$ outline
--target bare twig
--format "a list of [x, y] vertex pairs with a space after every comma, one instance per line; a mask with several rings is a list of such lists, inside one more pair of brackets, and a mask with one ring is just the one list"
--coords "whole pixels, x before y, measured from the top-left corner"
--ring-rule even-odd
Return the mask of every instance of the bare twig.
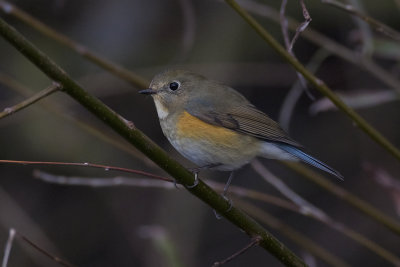
[[296, 30], [295, 34], [290, 44], [289, 48], [290, 52], [293, 48], [294, 44], [302, 32], [307, 28], [309, 24], [312, 20], [311, 16], [310, 16], [308, 11], [304, 3], [304, 0], [299, 0], [302, 8], [303, 14], [305, 21], [302, 22]]
[[75, 266], [64, 260], [58, 257], [53, 255], [44, 249], [39, 246], [29, 239], [20, 233], [15, 230], [15, 229], [11, 228], [9, 231], [9, 235], [4, 252], [4, 256], [2, 262], [2, 267], [7, 267], [8, 262], [12, 247], [13, 243], [14, 243], [15, 237], [19, 237], [25, 242], [38, 251], [52, 260], [56, 262], [60, 265], [66, 267], [75, 267]]
[[289, 188], [284, 182], [274, 175], [263, 166], [259, 160], [253, 160], [251, 163], [252, 168], [265, 180], [281, 193], [283, 195], [295, 203], [303, 212], [307, 214], [309, 213], [313, 214], [313, 217], [318, 218], [324, 221], [328, 219], [328, 217], [325, 212], [324, 212], [313, 205]]
[[255, 246], [259, 245], [260, 241], [262, 240], [261, 237], [257, 236], [253, 238], [252, 238], [250, 243], [232, 255], [225, 259], [221, 261], [215, 262], [212, 267], [216, 267], [221, 266], [229, 262], [235, 258], [239, 256], [247, 251], [251, 248]]
[[52, 94], [53, 93], [62, 89], [61, 85], [57, 83], [54, 83], [48, 87], [37, 93], [31, 97], [11, 107], [9, 107], [5, 108], [1, 113], [0, 111], [0, 119], [1, 119], [10, 115], [27, 107], [44, 98]]
[[394, 177], [388, 172], [382, 168], [378, 167], [371, 163], [364, 163], [363, 166], [364, 170], [370, 173], [372, 178], [384, 189], [389, 193], [392, 198], [393, 202], [393, 205], [397, 215], [400, 217], [400, 181]]
[[[247, 202], [235, 198], [235, 203], [242, 207], [251, 214], [259, 219], [271, 227], [280, 230], [281, 233], [299, 245], [310, 251], [314, 255], [324, 260], [333, 266], [347, 266], [349, 265], [327, 251], [319, 245], [315, 243], [278, 219], [269, 214], [265, 211]], [[395, 266], [400, 266], [400, 260], [398, 256], [388, 251], [377, 244], [373, 241], [366, 238], [362, 235], [347, 227], [332, 220], [328, 222], [322, 221], [327, 225], [341, 233], [349, 237], [383, 258]]]
[[2, 263], [2, 267], [7, 267], [12, 247], [16, 232], [15, 229], [11, 228], [9, 231], [9, 234], [4, 251], [4, 253]]
[[114, 171], [119, 171], [134, 174], [142, 175], [150, 178], [162, 180], [167, 181], [173, 181], [172, 179], [157, 175], [143, 171], [120, 167], [110, 166], [106, 165], [96, 164], [86, 162], [82, 163], [64, 162], [56, 162], [34, 161], [27, 161], [5, 160], [0, 160], [0, 163], [12, 164], [31, 165], [47, 165], [70, 166], [75, 166], [84, 167], [99, 168], [104, 170], [107, 171], [113, 170]]
[[[356, 20], [355, 21], [359, 28], [362, 35], [362, 49], [361, 51], [363, 56], [369, 57], [372, 55], [374, 47], [373, 42], [373, 38], [371, 30], [368, 24], [368, 23], [357, 17], [352, 17]], [[360, 10], [364, 12], [364, 9], [362, 3], [358, 0], [347, 0], [350, 2]]]
[[[61, 185], [76, 186], [102, 187], [128, 186], [161, 188], [170, 189], [176, 188], [173, 183], [175, 182], [171, 179], [158, 180], [140, 179], [135, 179], [131, 177], [126, 177], [120, 176], [109, 178], [102, 178], [92, 177], [88, 178], [58, 175], [49, 174], [49, 173], [37, 170], [32, 173], [34, 177], [48, 183], [53, 183]], [[171, 183], [164, 183], [169, 182]]]
[[[281, 28], [284, 39], [285, 46], [289, 54], [296, 58], [296, 57], [293, 51], [293, 47], [296, 41], [300, 35], [306, 28], [311, 21], [311, 18], [305, 6], [303, 1], [301, 0], [300, 1], [302, 8], [305, 21], [300, 24], [296, 30], [295, 34], [292, 40], [290, 42], [288, 26], [288, 21], [286, 17], [285, 13], [287, 2], [287, 0], [282, 0], [280, 11]], [[314, 97], [308, 89], [306, 79], [296, 70], [296, 74], [304, 91], [305, 91], [309, 98], [313, 100], [315, 99]]]
[[[78, 117], [74, 117], [65, 112], [61, 109], [60, 105], [56, 105], [50, 102], [38, 102], [39, 105], [45, 108], [48, 112], [52, 114], [60, 117], [74, 124], [93, 136], [105, 142], [110, 144], [134, 157], [150, 167], [157, 167], [154, 163], [146, 157], [144, 157], [138, 150], [119, 139], [111, 136], [105, 132], [99, 130], [85, 121]], [[34, 93], [34, 91], [26, 87], [11, 77], [0, 72], [0, 82], [7, 86], [11, 89], [14, 90], [23, 96], [28, 97]]]
[[372, 206], [356, 196], [350, 193], [341, 187], [337, 186], [327, 179], [318, 173], [311, 169], [301, 165], [291, 162], [281, 162], [285, 165], [289, 167], [299, 173], [304, 177], [324, 188], [329, 192], [339, 198], [343, 200], [360, 211], [377, 221], [386, 227], [394, 233], [400, 236], [400, 226], [399, 222], [393, 219]]
[[[300, 97], [303, 91], [298, 82], [296, 82], [289, 91], [286, 96], [283, 102], [280, 110], [279, 117], [278, 121], [279, 121], [281, 127], [287, 132], [289, 132], [291, 118], [296, 104]], [[331, 54], [324, 49], [319, 49], [313, 56], [310, 61], [307, 65], [307, 69], [314, 73], [316, 72], [320, 65], [320, 64]]]
[[373, 28], [377, 31], [397, 41], [400, 41], [400, 32], [377, 20], [371, 17], [364, 14], [350, 5], [341, 3], [335, 0], [321, 0], [322, 3], [328, 4], [335, 7], [339, 9], [347, 12], [360, 18], [370, 24], [372, 28]]
[[17, 232], [17, 235], [23, 240], [35, 249], [42, 253], [42, 254], [46, 256], [52, 260], [58, 263], [59, 265], [67, 267], [74, 267], [76, 266], [72, 264], [50, 253], [46, 250], [42, 248], [29, 239], [23, 235]]
[[[386, 103], [399, 100], [398, 95], [391, 90], [369, 90], [367, 91], [361, 91], [345, 93], [341, 93], [337, 92], [337, 95], [349, 106], [355, 109], [369, 108]], [[315, 115], [321, 112], [332, 110], [337, 110], [337, 107], [333, 105], [331, 101], [324, 97], [311, 104], [309, 108], [309, 112], [311, 115]]]
[[[365, 57], [360, 58], [359, 54], [354, 52], [346, 47], [309, 27], [307, 31], [303, 32], [302, 37], [323, 48], [335, 55], [355, 65], [368, 72], [372, 76], [378, 79], [383, 83], [394, 89], [400, 96], [400, 82], [397, 78], [370, 59]], [[238, 0], [239, 3], [251, 13], [268, 18], [277, 23], [280, 23], [280, 16], [279, 12], [265, 4], [263, 4], [250, 0]], [[288, 18], [288, 23], [289, 29], [295, 31], [299, 22], [292, 19]]]
[[280, 233], [295, 243], [308, 251], [317, 257], [328, 263], [332, 266], [349, 267], [350, 265], [334, 255], [329, 251], [323, 248], [320, 244], [316, 244], [313, 240], [299, 232], [283, 221], [277, 218], [270, 214], [266, 211], [246, 201], [241, 200], [235, 198], [234, 202], [265, 224], [274, 229], [280, 231]]
[[281, 29], [283, 37], [285, 46], [287, 50], [291, 53], [292, 51], [292, 49], [290, 45], [290, 41], [288, 29], [288, 21], [285, 15], [286, 6], [287, 4], [287, 0], [282, 0], [280, 11]]

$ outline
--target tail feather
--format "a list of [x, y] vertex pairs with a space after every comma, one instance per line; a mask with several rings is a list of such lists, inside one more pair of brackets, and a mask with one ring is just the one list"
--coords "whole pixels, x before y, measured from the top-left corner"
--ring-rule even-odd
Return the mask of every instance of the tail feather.
[[304, 162], [310, 165], [320, 169], [335, 176], [341, 180], [344, 180], [344, 177], [337, 171], [321, 161], [311, 156], [297, 148], [286, 144], [280, 143], [276, 144], [279, 148], [283, 150]]

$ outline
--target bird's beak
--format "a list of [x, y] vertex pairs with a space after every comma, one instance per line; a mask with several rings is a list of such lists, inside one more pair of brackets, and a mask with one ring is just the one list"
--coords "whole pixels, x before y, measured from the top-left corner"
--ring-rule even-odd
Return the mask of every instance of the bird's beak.
[[157, 94], [157, 91], [150, 88], [142, 90], [139, 91], [140, 94], [144, 94], [148, 95]]

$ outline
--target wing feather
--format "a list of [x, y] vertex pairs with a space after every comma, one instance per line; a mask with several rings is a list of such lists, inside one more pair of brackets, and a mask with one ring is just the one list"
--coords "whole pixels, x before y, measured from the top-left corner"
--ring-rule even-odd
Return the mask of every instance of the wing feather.
[[186, 110], [190, 114], [208, 123], [219, 126], [231, 129], [238, 132], [250, 135], [263, 140], [284, 143], [297, 147], [302, 147], [301, 145], [289, 137], [287, 133], [273, 120], [264, 113], [249, 103], [243, 105], [231, 108], [223, 107], [219, 107], [215, 109], [211, 109], [211, 105], [197, 105]]

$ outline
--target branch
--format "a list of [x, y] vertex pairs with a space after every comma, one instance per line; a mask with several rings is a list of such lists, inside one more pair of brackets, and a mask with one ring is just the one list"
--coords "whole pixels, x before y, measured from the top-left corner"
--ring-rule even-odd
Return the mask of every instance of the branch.
[[[281, 29], [284, 39], [284, 43], [287, 50], [289, 54], [296, 58], [296, 57], [293, 51], [293, 47], [296, 41], [300, 35], [307, 27], [311, 21], [311, 19], [303, 1], [304, 0], [300, 0], [300, 4], [301, 4], [305, 21], [301, 23], [299, 27], [296, 28], [295, 35], [290, 42], [288, 27], [288, 21], [285, 15], [286, 6], [287, 4], [287, 0], [282, 0], [280, 11]], [[296, 74], [303, 89], [311, 100], [315, 100], [315, 98], [308, 89], [306, 80], [300, 73], [296, 71]]]
[[86, 58], [90, 61], [99, 66], [109, 71], [115, 75], [135, 86], [140, 88], [148, 85], [147, 81], [142, 77], [115, 64], [89, 50], [88, 48], [80, 44], [75, 42], [64, 35], [61, 34], [37, 20], [22, 10], [18, 8], [10, 3], [6, 1], [0, 1], [0, 9], [7, 14], [13, 15], [28, 25], [34, 28], [43, 34], [55, 40], [65, 46], [73, 50], [77, 53]]
[[[361, 57], [356, 53], [339, 43], [314, 30], [309, 27], [308, 30], [302, 33], [302, 37], [323, 48], [335, 55], [361, 68], [366, 71], [372, 76], [378, 79], [383, 83], [396, 90], [397, 94], [400, 95], [400, 81], [387, 71], [373, 61], [365, 57]], [[268, 18], [277, 23], [280, 23], [280, 16], [278, 11], [264, 4], [249, 0], [239, 0], [240, 4], [247, 10], [252, 13]], [[288, 28], [295, 31], [299, 22], [287, 17], [288, 21]]]
[[[373, 241], [367, 238], [343, 224], [335, 220], [323, 212], [314, 207], [310, 207], [307, 203], [306, 206], [301, 203], [293, 203], [280, 198], [256, 191], [235, 186], [230, 186], [229, 194], [234, 196], [235, 202], [239, 197], [262, 201], [264, 203], [268, 203], [273, 205], [314, 219], [337, 231], [380, 256], [395, 266], [400, 265], [400, 259], [395, 255], [382, 247]], [[33, 172], [34, 177], [46, 182], [67, 186], [87, 186], [96, 188], [101, 187], [130, 186], [146, 188], [151, 188], [174, 189], [174, 185], [165, 181], [142, 178], [136, 178], [119, 176], [110, 178], [104, 178], [90, 177], [92, 178], [55, 175], [37, 170]], [[223, 191], [225, 184], [218, 183], [208, 180], [207, 183], [220, 192]], [[315, 253], [315, 255], [324, 259], [323, 255]], [[241, 198], [239, 201], [243, 201]]]
[[400, 41], [400, 32], [399, 32], [385, 24], [375, 19], [364, 14], [350, 5], [341, 3], [334, 0], [321, 0], [322, 3], [328, 4], [358, 17], [366, 22], [373, 28], [377, 31], [397, 41]]
[[10, 230], [9, 228], [9, 234], [4, 251], [4, 254], [1, 267], [7, 267], [9, 258], [10, 256], [11, 251], [15, 236], [16, 232], [15, 229], [11, 228]]
[[394, 233], [400, 236], [400, 226], [399, 222], [386, 215], [380, 211], [344, 189], [334, 184], [324, 177], [316, 172], [310, 169], [295, 163], [289, 162], [281, 162], [285, 165], [289, 167], [295, 171], [299, 173], [306, 178], [317, 184], [328, 191], [357, 209], [380, 223], [386, 227]]
[[235, 202], [241, 207], [267, 225], [272, 228], [280, 231], [284, 236], [319, 258], [323, 260], [327, 263], [332, 266], [350, 266], [350, 265], [334, 255], [330, 252], [325, 249], [319, 244], [316, 243], [308, 237], [297, 231], [290, 226], [285, 223], [267, 212], [256, 206], [243, 200], [235, 199]]
[[325, 83], [316, 77], [309, 71], [298, 61], [293, 57], [274, 39], [272, 35], [268, 32], [246, 11], [242, 8], [233, 0], [224, 0], [260, 35], [264, 41], [265, 41], [281, 56], [308, 80], [308, 82], [314, 86], [319, 91], [328, 98], [351, 119], [353, 120], [355, 124], [375, 141], [393, 155], [397, 159], [400, 161], [400, 151], [395, 147], [382, 135], [365, 120], [352, 109], [345, 105], [345, 103], [336, 95], [332, 91]]
[[[54, 104], [50, 102], [39, 102], [39, 105], [43, 107], [46, 111], [61, 118], [65, 120], [74, 123], [78, 127], [83, 130], [102, 141], [112, 145], [120, 150], [125, 152], [129, 154], [149, 167], [154, 168], [156, 165], [150, 160], [142, 155], [138, 150], [131, 146], [127, 146], [125, 142], [118, 138], [113, 137], [109, 134], [103, 131], [100, 131], [96, 128], [80, 118], [71, 116], [59, 105]], [[0, 72], [0, 83], [2, 83], [23, 96], [28, 97], [35, 93], [33, 90], [24, 86], [12, 78]]]
[[190, 187], [194, 182], [194, 178], [192, 174], [176, 161], [169, 157], [169, 155], [139, 130], [135, 127], [133, 123], [124, 119], [105, 105], [99, 100], [89, 94], [73, 80], [57, 65], [48, 57], [27, 40], [13, 28], [7, 24], [4, 20], [0, 19], [0, 34], [40, 69], [49, 77], [63, 86], [64, 91], [128, 141], [168, 173], [176, 179], [176, 181], [184, 185], [186, 189], [209, 205], [220, 214], [247, 233], [250, 237], [261, 236], [262, 240], [259, 245], [267, 250], [284, 264], [290, 266], [306, 266], [304, 262], [280, 242], [259, 224], [246, 214], [237, 208], [232, 206], [230, 202], [210, 188], [210, 187], [200, 180], [196, 187]]
[[1, 113], [0, 111], [0, 119], [1, 119], [10, 115], [31, 105], [53, 93], [63, 88], [58, 84], [56, 83], [53, 84], [48, 87], [37, 93], [31, 97], [11, 107], [9, 107], [5, 108]]
[[5, 160], [0, 160], [0, 163], [18, 164], [27, 165], [47, 165], [52, 166], [50, 165], [69, 166], [75, 166], [86, 167], [97, 168], [102, 169], [106, 171], [112, 170], [115, 171], [119, 171], [132, 174], [136, 174], [144, 176], [149, 178], [161, 180], [170, 182], [174, 181], [170, 179], [169, 178], [142, 171], [127, 168], [111, 166], [106, 165], [96, 164], [86, 162], [82, 163], [66, 162], [56, 162], [34, 161], [27, 161]]

